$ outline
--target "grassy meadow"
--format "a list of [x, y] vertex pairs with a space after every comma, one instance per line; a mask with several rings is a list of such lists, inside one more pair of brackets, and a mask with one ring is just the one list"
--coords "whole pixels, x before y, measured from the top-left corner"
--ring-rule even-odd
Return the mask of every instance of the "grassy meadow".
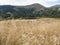
[[9, 20], [0, 21], [0, 45], [60, 45], [60, 19], [48, 18], [41, 18], [39, 19], [33, 19], [29, 20], [31, 19], [25, 19], [27, 20], [23, 19], [24, 20], [20, 19], [19, 21], [19, 19], [13, 20], [15, 19]]

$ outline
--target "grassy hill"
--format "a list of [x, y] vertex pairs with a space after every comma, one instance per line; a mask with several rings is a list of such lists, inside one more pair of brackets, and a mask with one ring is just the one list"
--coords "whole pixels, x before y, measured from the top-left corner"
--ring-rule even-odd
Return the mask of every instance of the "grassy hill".
[[60, 45], [60, 19], [50, 18], [42, 18], [40, 19], [33, 19], [29, 20], [29, 19], [24, 20], [26, 19], [20, 20], [18, 19], [14, 20], [10, 20], [0, 21], [0, 45]]

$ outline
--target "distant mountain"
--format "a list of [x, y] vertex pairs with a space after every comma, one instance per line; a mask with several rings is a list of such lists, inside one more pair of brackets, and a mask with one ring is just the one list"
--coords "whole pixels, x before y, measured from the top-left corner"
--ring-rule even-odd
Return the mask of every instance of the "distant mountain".
[[51, 8], [51, 9], [60, 11], [60, 5], [55, 5], [49, 8]]
[[53, 6], [51, 7], [53, 8], [60, 8], [60, 5], [55, 5]]
[[33, 4], [24, 6], [18, 6], [6, 5], [0, 5], [0, 18], [8, 19], [15, 18], [15, 19], [18, 18], [30, 18], [43, 17], [60, 17], [60, 5], [53, 6], [49, 8], [43, 6], [43, 5], [37, 3]]
[[5, 8], [14, 8], [12, 7], [16, 8], [14, 7], [19, 8], [36, 8], [38, 9], [43, 8], [47, 8], [43, 6], [40, 4], [36, 3], [34, 4], [23, 6], [17, 6], [5, 5], [0, 6], [0, 9]]
[[36, 3], [34, 4], [33, 4], [25, 6], [25, 8], [35, 8], [39, 9], [42, 8], [46, 8], [40, 4]]

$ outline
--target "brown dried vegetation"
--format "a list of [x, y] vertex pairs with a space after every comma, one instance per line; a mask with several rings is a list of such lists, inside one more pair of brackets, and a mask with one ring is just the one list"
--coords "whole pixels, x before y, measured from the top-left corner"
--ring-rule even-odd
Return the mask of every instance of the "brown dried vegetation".
[[60, 45], [60, 19], [48, 18], [40, 18], [42, 19], [38, 19], [32, 20], [34, 19], [30, 20], [17, 20], [19, 19], [15, 20], [10, 20], [4, 21], [0, 21], [0, 45]]

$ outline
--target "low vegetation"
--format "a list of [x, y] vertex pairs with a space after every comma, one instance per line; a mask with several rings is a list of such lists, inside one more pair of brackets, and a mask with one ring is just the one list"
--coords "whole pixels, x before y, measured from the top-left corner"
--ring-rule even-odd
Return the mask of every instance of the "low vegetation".
[[14, 20], [6, 20], [8, 21], [4, 20], [5, 21], [0, 21], [0, 45], [60, 45], [60, 19], [48, 18], [43, 18], [39, 19], [36, 19], [32, 20], [34, 19], [28, 20], [30, 19], [24, 20], [25, 19], [21, 20], [18, 19]]

